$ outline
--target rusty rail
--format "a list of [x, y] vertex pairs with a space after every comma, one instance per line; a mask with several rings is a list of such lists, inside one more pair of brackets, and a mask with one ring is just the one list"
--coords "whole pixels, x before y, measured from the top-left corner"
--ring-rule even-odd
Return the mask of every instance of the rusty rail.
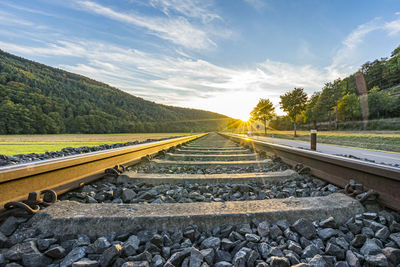
[[241, 144], [251, 146], [258, 150], [261, 150], [271, 156], [276, 155], [285, 163], [294, 166], [298, 163], [302, 163], [306, 167], [310, 169], [312, 175], [327, 181], [343, 188], [350, 182], [350, 179], [362, 184], [367, 189], [372, 189], [379, 193], [379, 197], [378, 201], [382, 204], [388, 207], [396, 210], [400, 210], [400, 169], [394, 167], [382, 165], [349, 158], [326, 154], [318, 152], [295, 148], [266, 142], [234, 134], [220, 133], [221, 135]]
[[12, 201], [20, 201], [27, 198], [28, 194], [32, 192], [47, 190], [54, 190], [57, 194], [61, 194], [84, 184], [95, 180], [103, 176], [105, 170], [121, 164], [130, 165], [140, 162], [141, 158], [148, 155], [153, 155], [162, 150], [196, 139], [206, 134], [200, 134], [198, 135], [188, 136], [119, 148], [70, 156], [34, 162], [30, 163], [7, 166], [0, 168], [0, 209], [2, 209], [5, 203]]

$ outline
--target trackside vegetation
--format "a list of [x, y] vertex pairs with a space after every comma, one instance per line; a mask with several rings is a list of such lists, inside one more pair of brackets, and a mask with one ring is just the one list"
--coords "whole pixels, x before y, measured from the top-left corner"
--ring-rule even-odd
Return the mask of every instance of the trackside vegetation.
[[[316, 92], [307, 100], [303, 111], [296, 116], [298, 122], [304, 124], [298, 128], [330, 130], [338, 129], [349, 130], [363, 130], [363, 123], [351, 123], [353, 122], [368, 119], [367, 129], [379, 130], [380, 129], [400, 129], [400, 124], [394, 120], [395, 124], [377, 123], [378, 120], [386, 120], [400, 117], [400, 45], [391, 54], [390, 58], [384, 58], [363, 64], [357, 72], [342, 79], [337, 79], [332, 82], [327, 82], [320, 92]], [[289, 115], [278, 117], [269, 124], [271, 128], [279, 130], [288, 130], [293, 129], [294, 118], [292, 113], [285, 109], [285, 105], [282, 105], [283, 110], [287, 111]], [[360, 101], [363, 92], [358, 92], [355, 80], [356, 75], [362, 75], [365, 80], [367, 89], [366, 93], [368, 109], [368, 116], [363, 119]]]

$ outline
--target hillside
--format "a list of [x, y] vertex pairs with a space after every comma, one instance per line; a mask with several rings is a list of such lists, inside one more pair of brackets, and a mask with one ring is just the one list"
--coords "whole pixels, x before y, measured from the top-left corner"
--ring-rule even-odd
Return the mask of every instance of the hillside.
[[234, 120], [221, 114], [200, 110], [168, 106], [159, 104], [139, 98], [103, 83], [75, 74], [18, 57], [0, 50], [0, 134], [33, 134], [56, 133], [108, 133], [131, 132], [172, 132], [209, 131], [222, 129]]

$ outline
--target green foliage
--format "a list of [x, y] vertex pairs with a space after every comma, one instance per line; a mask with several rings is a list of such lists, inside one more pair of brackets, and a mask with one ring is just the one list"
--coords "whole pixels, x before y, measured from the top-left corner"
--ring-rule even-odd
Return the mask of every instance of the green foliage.
[[272, 102], [268, 99], [260, 99], [256, 107], [252, 110], [250, 114], [252, 119], [258, 121], [260, 121], [264, 124], [265, 134], [267, 130], [266, 124], [268, 120], [269, 121], [272, 120], [275, 115], [276, 115], [274, 111], [275, 109], [273, 106]]
[[361, 112], [360, 101], [357, 95], [353, 94], [345, 94], [338, 102], [338, 117], [342, 120], [357, 120], [361, 118]]
[[307, 95], [302, 88], [293, 88], [295, 89], [291, 91], [284, 94], [284, 95], [280, 96], [281, 101], [280, 102], [282, 108], [288, 115], [290, 119], [294, 122], [296, 121], [296, 116], [302, 112], [306, 107], [307, 99]]
[[213, 112], [162, 105], [131, 95], [115, 88], [80, 75], [75, 74], [47, 66], [0, 51], [0, 134], [23, 134], [66, 133], [107, 133], [130, 132], [188, 132], [192, 130], [196, 132], [219, 130], [223, 128], [234, 119]]
[[294, 124], [294, 136], [296, 136], [296, 117], [302, 112], [306, 109], [307, 99], [307, 95], [304, 91], [303, 88], [293, 88], [295, 89], [291, 91], [284, 94], [284, 95], [280, 96], [281, 100], [280, 104], [281, 104], [282, 109], [287, 112], [288, 116]]
[[321, 96], [321, 92], [317, 92], [313, 94], [307, 103], [306, 108], [303, 113], [304, 122], [316, 124], [317, 120], [321, 118], [323, 116], [323, 112], [322, 111], [317, 105]]
[[370, 117], [372, 118], [376, 118], [387, 117], [393, 110], [395, 106], [395, 99], [390, 96], [387, 92], [383, 91], [379, 91], [379, 87], [376, 86], [370, 90], [368, 95], [368, 99], [369, 111], [371, 115]]
[[[400, 117], [400, 45], [391, 54], [390, 59], [384, 58], [363, 64], [360, 70], [366, 81], [368, 92], [367, 96], [368, 100], [369, 114], [368, 119], [379, 119]], [[354, 74], [341, 79], [326, 83], [321, 92], [315, 93], [307, 103], [305, 110], [302, 114], [304, 123], [312, 123], [315, 128], [318, 122], [321, 126], [329, 120], [329, 125], [328, 129], [331, 129], [331, 121], [335, 119], [335, 125], [339, 125], [340, 121], [346, 122], [361, 119], [360, 102], [358, 98], [354, 76]], [[288, 117], [293, 121], [295, 121], [294, 111], [286, 110], [282, 104], [283, 109], [288, 113]], [[285, 127], [281, 129], [288, 129], [282, 122], [274, 124]], [[289, 102], [285, 105], [290, 108], [292, 104]]]

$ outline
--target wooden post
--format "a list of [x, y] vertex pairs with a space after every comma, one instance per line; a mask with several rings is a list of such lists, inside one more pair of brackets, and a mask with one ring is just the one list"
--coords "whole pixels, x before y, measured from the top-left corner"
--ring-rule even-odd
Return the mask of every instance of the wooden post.
[[317, 138], [317, 130], [311, 130], [311, 145], [310, 143], [311, 150], [315, 150], [314, 151], [316, 150]]

